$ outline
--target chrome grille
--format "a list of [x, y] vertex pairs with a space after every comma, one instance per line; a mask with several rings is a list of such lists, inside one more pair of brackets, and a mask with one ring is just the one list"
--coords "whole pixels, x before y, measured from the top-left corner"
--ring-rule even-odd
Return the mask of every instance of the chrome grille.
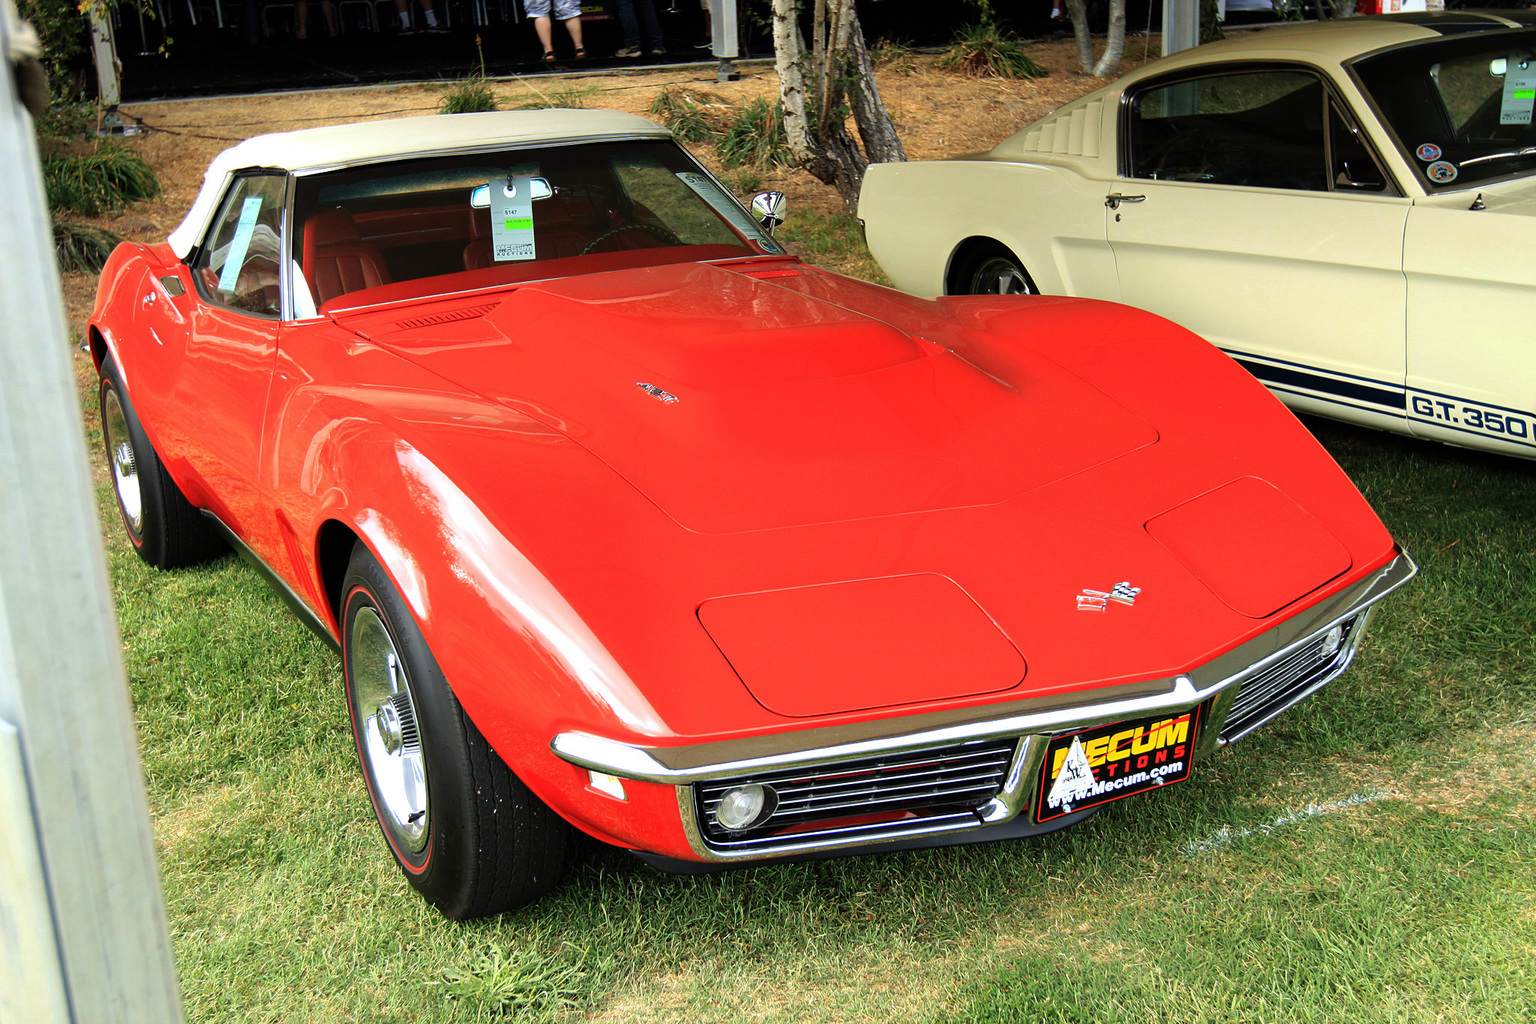
[[[947, 819], [978, 820], [975, 812], [1001, 791], [1019, 742], [1015, 739], [964, 744], [945, 748], [711, 781], [694, 785], [695, 799], [701, 834], [711, 846], [734, 850], [760, 848], [766, 850], [815, 837], [889, 831], [893, 823], [921, 821], [926, 827]], [[761, 825], [734, 832], [719, 826], [714, 813], [727, 790], [752, 783], [773, 788], [778, 798], [777, 810]]]
[[1341, 673], [1352, 657], [1363, 616], [1357, 615], [1341, 622], [1342, 638], [1336, 650], [1326, 651], [1328, 630], [1314, 637], [1295, 650], [1242, 682], [1222, 729], [1221, 737], [1226, 743], [1238, 739], [1311, 694]]

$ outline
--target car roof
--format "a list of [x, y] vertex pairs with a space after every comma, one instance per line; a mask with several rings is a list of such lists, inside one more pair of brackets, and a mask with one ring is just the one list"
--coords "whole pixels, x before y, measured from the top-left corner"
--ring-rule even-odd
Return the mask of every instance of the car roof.
[[1054, 157], [1096, 157], [1106, 103], [1114, 101], [1122, 91], [1142, 81], [1178, 71], [1229, 61], [1262, 60], [1307, 62], [1319, 66], [1340, 65], [1362, 55], [1470, 32], [1536, 28], [1536, 14], [1525, 11], [1465, 11], [1368, 16], [1281, 26], [1237, 34], [1228, 38], [1181, 51], [1142, 66], [1100, 89], [1065, 104], [1007, 138], [989, 152], [957, 158], [972, 160], [1025, 161]]
[[1341, 63], [1359, 55], [1394, 46], [1435, 39], [1445, 35], [1529, 27], [1536, 21], [1527, 11], [1464, 11], [1367, 16], [1282, 26], [1242, 34], [1179, 52], [1144, 67], [1146, 73], [1160, 73], [1187, 65], [1222, 60], [1280, 56], [1308, 57], [1315, 61]]
[[424, 155], [497, 149], [537, 142], [557, 143], [641, 136], [669, 137], [666, 129], [644, 118], [616, 111], [589, 109], [544, 109], [536, 110], [437, 115], [363, 122], [254, 136], [217, 154], [205, 172], [203, 185], [186, 218], [168, 238], [177, 256], [184, 258], [200, 236], [233, 174], [245, 168], [264, 168], [303, 172]]

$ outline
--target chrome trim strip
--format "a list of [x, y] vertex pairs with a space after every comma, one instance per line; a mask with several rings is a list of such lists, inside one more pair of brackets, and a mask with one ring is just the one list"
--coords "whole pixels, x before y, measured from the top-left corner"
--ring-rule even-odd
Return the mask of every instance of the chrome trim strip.
[[643, 747], [581, 732], [560, 733], [551, 740], [551, 751], [569, 763], [624, 778], [681, 786], [713, 779], [947, 746], [970, 741], [1055, 733], [1116, 721], [1186, 710], [1254, 674], [1322, 631], [1376, 603], [1412, 578], [1418, 568], [1404, 551], [1397, 558], [1354, 585], [1302, 611], [1258, 637], [1186, 673], [1121, 690], [1121, 699], [1084, 703], [1101, 693], [981, 706], [946, 712], [676, 748]]
[[200, 513], [208, 519], [245, 563], [256, 571], [296, 617], [335, 652], [340, 653], [340, 643], [331, 633], [329, 627], [276, 572], [257, 555], [214, 512], [204, 509]]

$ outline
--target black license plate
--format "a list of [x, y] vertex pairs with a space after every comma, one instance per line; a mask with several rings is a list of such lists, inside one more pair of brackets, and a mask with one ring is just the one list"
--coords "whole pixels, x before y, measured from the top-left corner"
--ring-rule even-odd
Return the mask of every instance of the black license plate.
[[1204, 705], [1181, 714], [1104, 725], [1053, 738], [1048, 745], [1037, 793], [1036, 820], [1042, 823], [1122, 798], [1166, 786], [1188, 778]]

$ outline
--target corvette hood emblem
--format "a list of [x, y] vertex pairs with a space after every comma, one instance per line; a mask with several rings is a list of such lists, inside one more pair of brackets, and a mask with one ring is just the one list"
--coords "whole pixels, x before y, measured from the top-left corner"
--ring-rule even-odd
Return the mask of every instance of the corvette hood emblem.
[[1078, 611], [1104, 612], [1111, 600], [1126, 605], [1134, 605], [1136, 598], [1141, 591], [1141, 587], [1134, 587], [1128, 581], [1115, 584], [1109, 592], [1085, 588], [1076, 597]]
[[655, 385], [645, 382], [636, 382], [636, 386], [649, 395], [657, 399], [665, 404], [671, 404], [679, 401], [678, 397]]

